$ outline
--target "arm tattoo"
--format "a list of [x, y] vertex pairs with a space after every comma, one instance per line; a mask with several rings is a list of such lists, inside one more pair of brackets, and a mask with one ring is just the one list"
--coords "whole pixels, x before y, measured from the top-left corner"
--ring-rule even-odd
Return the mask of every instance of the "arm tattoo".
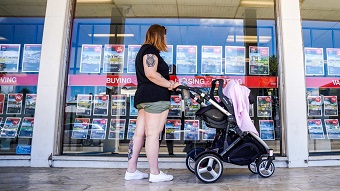
[[129, 161], [132, 157], [133, 151], [133, 145], [134, 143], [133, 138], [132, 138], [129, 143], [128, 154], [128, 159]]
[[152, 54], [147, 54], [146, 63], [148, 67], [154, 67], [155, 66], [155, 62], [154, 55]]

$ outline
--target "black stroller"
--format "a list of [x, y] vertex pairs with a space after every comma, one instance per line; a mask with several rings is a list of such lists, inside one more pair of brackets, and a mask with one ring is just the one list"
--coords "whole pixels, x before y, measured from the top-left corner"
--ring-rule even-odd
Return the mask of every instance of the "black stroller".
[[[223, 79], [212, 81], [212, 86], [210, 91], [210, 95], [205, 94], [198, 88], [183, 86], [178, 87], [182, 92], [182, 98], [188, 98], [190, 97], [196, 100], [202, 107], [197, 111], [195, 115], [204, 121], [209, 128], [216, 128], [216, 135], [212, 143], [208, 142], [205, 148], [193, 148], [187, 152], [186, 164], [188, 169], [196, 174], [198, 179], [205, 183], [211, 183], [217, 181], [221, 176], [223, 172], [223, 162], [239, 165], [248, 165], [248, 168], [252, 173], [257, 174], [265, 178], [270, 177], [275, 171], [273, 152], [261, 138], [251, 132], [242, 132], [236, 122], [232, 102], [223, 94], [222, 89]], [[218, 103], [214, 97], [214, 92], [217, 81], [220, 85], [218, 87], [218, 96], [221, 101]], [[206, 106], [201, 100], [201, 98], [211, 103], [211, 105]]]

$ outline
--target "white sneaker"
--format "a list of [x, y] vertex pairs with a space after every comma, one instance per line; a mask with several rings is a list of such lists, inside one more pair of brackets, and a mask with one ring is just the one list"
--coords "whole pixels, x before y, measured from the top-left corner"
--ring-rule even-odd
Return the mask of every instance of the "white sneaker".
[[172, 175], [168, 175], [164, 173], [161, 170], [160, 173], [158, 175], [154, 175], [150, 173], [150, 174], [149, 182], [160, 182], [171, 181], [173, 180], [173, 176]]
[[123, 179], [128, 180], [136, 180], [145, 179], [149, 177], [147, 173], [140, 172], [139, 170], [134, 171], [136, 172], [131, 173], [126, 171], [125, 176], [125, 178]]

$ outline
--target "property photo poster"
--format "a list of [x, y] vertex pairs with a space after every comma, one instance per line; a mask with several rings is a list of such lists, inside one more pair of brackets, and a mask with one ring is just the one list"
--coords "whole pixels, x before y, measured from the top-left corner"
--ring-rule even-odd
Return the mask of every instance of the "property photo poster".
[[129, 119], [128, 129], [127, 134], [127, 139], [130, 140], [133, 138], [135, 132], [136, 126], [136, 121], [138, 120], [134, 119]]
[[326, 48], [327, 62], [327, 67], [328, 75], [336, 75], [336, 76], [340, 75], [340, 49], [338, 48]]
[[202, 46], [201, 63], [201, 74], [222, 74], [222, 46]]
[[197, 46], [193, 45], [177, 45], [176, 58], [176, 74], [197, 74]]
[[107, 121], [109, 120], [105, 118], [94, 118], [92, 122], [91, 130], [90, 134], [90, 138], [93, 139], [105, 139], [106, 135]]
[[22, 93], [10, 93], [9, 95], [8, 93], [7, 106], [7, 114], [21, 114], [22, 107], [23, 95]]
[[319, 96], [319, 88], [306, 88], [306, 93], [307, 97], [310, 96]]
[[133, 73], [137, 72], [135, 70], [135, 59], [137, 54], [141, 47], [141, 45], [128, 45], [128, 50], [127, 67], [127, 73]]
[[124, 45], [106, 44], [104, 46], [103, 66], [103, 73], [123, 73], [124, 65], [124, 57], [125, 49]]
[[190, 99], [186, 99], [185, 102], [185, 109], [184, 113], [186, 117], [194, 117], [196, 112], [199, 110], [200, 106], [200, 104], [193, 99], [192, 98]]
[[93, 115], [107, 116], [108, 114], [109, 97], [108, 95], [95, 95], [94, 98]]
[[305, 75], [307, 76], [320, 75], [324, 75], [324, 60], [323, 49], [321, 48], [310, 48], [306, 47], [304, 48], [305, 60]]
[[77, 97], [77, 102], [76, 115], [84, 115], [89, 116], [91, 115], [92, 107], [92, 95], [88, 94], [78, 94]]
[[308, 112], [308, 116], [322, 116], [322, 107], [321, 96], [308, 96], [307, 99]]
[[214, 140], [214, 139], [216, 135], [216, 129], [214, 128], [209, 128], [203, 120], [202, 123], [202, 140]]
[[34, 114], [35, 112], [36, 100], [37, 94], [26, 94], [25, 103], [24, 115], [25, 114]]
[[21, 45], [19, 44], [0, 44], [0, 72], [18, 72], [19, 65], [20, 51]]
[[25, 72], [39, 72], [40, 65], [41, 49], [42, 45], [40, 44], [25, 44], [24, 47], [23, 54], [22, 67], [22, 71]]
[[111, 100], [111, 115], [114, 116], [126, 116], [126, 95], [112, 95]]
[[323, 96], [324, 110], [324, 116], [338, 116], [338, 107], [337, 96]]
[[272, 117], [272, 101], [271, 96], [257, 96], [257, 117]]
[[326, 119], [324, 120], [327, 134], [328, 139], [340, 139], [340, 131], [338, 119]]
[[173, 65], [174, 67], [173, 60], [173, 45], [167, 45], [167, 48], [168, 52], [160, 52], [160, 55], [168, 65], [169, 67], [169, 74], [173, 74]]
[[182, 113], [181, 115], [181, 100], [182, 100], [180, 96], [176, 95], [171, 95], [170, 100], [170, 107], [168, 115], [170, 117], [181, 117]]
[[124, 119], [111, 119], [110, 123], [109, 136], [108, 138], [111, 139], [117, 139], [122, 140], [124, 139], [125, 129], [126, 120]]
[[254, 117], [254, 104], [250, 104], [249, 107], [249, 115], [250, 117]]
[[17, 135], [21, 119], [22, 118], [12, 117], [7, 117], [5, 121], [4, 125], [1, 131], [0, 137], [3, 138], [15, 138]]
[[220, 103], [220, 99], [219, 96], [214, 96], [215, 100], [219, 103]]
[[259, 120], [260, 134], [261, 139], [264, 140], [275, 140], [274, 122], [273, 120], [272, 120]]
[[166, 121], [165, 128], [165, 140], [180, 140], [181, 124], [181, 120], [170, 120], [170, 119]]
[[1, 132], [4, 124], [3, 119], [3, 117], [0, 117], [0, 138], [1, 136]]
[[4, 108], [5, 98], [5, 94], [0, 94], [0, 114], [3, 114], [4, 112]]
[[82, 47], [81, 52], [80, 69], [80, 73], [100, 73], [101, 60], [102, 52], [102, 45], [88, 44], [83, 44]]
[[245, 47], [237, 46], [226, 46], [225, 49], [225, 74], [236, 75], [245, 75]]
[[130, 95], [130, 116], [137, 116], [138, 114], [138, 108], [137, 110], [134, 106], [134, 95]]
[[24, 117], [21, 124], [18, 136], [20, 138], [32, 138], [34, 125], [34, 118], [32, 117]]
[[308, 119], [307, 124], [308, 122], [308, 127], [309, 135], [310, 139], [325, 139], [323, 127], [321, 119]]
[[184, 140], [199, 140], [199, 120], [184, 120]]
[[249, 75], [269, 75], [269, 47], [264, 47], [250, 46], [249, 49]]
[[74, 124], [73, 126], [71, 138], [74, 139], [87, 139], [88, 133], [89, 128], [90, 118], [75, 118]]

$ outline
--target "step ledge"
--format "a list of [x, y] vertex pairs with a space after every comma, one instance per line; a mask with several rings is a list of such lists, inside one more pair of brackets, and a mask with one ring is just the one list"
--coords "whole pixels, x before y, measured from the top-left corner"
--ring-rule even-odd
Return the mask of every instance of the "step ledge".
[[307, 159], [310, 161], [317, 161], [324, 160], [322, 161], [327, 160], [340, 160], [340, 156], [338, 155], [325, 155], [323, 156], [311, 156]]
[[26, 156], [18, 155], [20, 156], [16, 155], [8, 155], [4, 156], [0, 156], [0, 160], [30, 160], [31, 158], [31, 156], [29, 155], [24, 155]]
[[[53, 156], [53, 161], [89, 161], [114, 162], [127, 162], [127, 158], [125, 157], [98, 157], [80, 156]], [[171, 162], [175, 163], [179, 162], [183, 162], [185, 161], [185, 157], [181, 158], [166, 157], [158, 158], [159, 162]], [[276, 157], [275, 160], [277, 162], [284, 162], [288, 161], [288, 158], [286, 157]], [[140, 157], [138, 160], [138, 161], [143, 162], [147, 162], [147, 158], [145, 157]]]

